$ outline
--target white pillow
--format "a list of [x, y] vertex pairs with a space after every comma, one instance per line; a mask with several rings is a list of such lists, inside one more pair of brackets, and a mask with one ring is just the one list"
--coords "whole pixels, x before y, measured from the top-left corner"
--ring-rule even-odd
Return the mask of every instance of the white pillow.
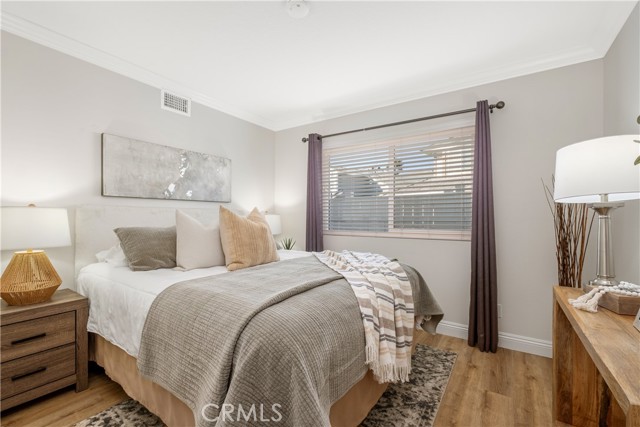
[[176, 263], [178, 268], [187, 270], [225, 265], [225, 259], [221, 244], [219, 226], [215, 221], [208, 226], [204, 226], [198, 221], [180, 210], [176, 210], [176, 230], [177, 234], [176, 247]]
[[100, 262], [105, 262], [113, 265], [119, 267], [128, 266], [128, 261], [119, 243], [109, 249], [104, 250], [96, 254], [96, 259]]

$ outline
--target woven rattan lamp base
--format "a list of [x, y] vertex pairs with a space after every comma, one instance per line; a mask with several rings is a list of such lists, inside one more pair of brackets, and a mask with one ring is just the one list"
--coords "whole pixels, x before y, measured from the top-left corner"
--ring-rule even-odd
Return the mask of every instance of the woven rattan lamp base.
[[44, 302], [50, 299], [53, 294], [60, 285], [62, 281], [44, 251], [20, 251], [14, 253], [12, 259], [2, 275], [0, 282], [0, 296], [10, 305], [26, 305]]

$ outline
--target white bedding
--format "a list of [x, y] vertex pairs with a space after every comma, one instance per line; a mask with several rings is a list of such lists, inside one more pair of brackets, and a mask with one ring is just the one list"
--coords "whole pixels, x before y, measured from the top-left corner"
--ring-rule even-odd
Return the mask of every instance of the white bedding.
[[[138, 355], [142, 332], [149, 308], [157, 295], [172, 284], [191, 279], [225, 273], [229, 270], [222, 266], [186, 271], [167, 269], [147, 271], [132, 271], [127, 267], [117, 267], [105, 262], [101, 262], [84, 266], [77, 276], [77, 291], [88, 298], [90, 303], [88, 331], [99, 334], [134, 357]], [[279, 250], [280, 259], [284, 260], [311, 255], [308, 252]]]

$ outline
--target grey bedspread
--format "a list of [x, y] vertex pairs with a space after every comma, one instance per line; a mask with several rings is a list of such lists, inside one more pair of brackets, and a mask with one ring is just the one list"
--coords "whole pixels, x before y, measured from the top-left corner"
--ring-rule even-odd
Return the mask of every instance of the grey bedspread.
[[[178, 283], [166, 289], [155, 300], [147, 316], [138, 359], [138, 367], [142, 374], [171, 392], [193, 409], [197, 426], [260, 425], [275, 423], [282, 426], [329, 426], [329, 407], [366, 373], [363, 326], [356, 299], [348, 283], [338, 274], [312, 256], [254, 267], [226, 274]], [[434, 330], [443, 314], [419, 274], [409, 267], [405, 267], [412, 282], [416, 314], [430, 316], [424, 328]]]

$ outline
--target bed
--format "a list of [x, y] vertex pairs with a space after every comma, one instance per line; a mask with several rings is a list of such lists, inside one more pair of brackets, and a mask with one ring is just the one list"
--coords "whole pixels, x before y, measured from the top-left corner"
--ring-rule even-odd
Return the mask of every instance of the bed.
[[[88, 328], [90, 335], [90, 358], [104, 368], [109, 377], [120, 384], [128, 395], [140, 402], [170, 426], [194, 425], [194, 412], [180, 399], [160, 385], [149, 380], [140, 374], [137, 365], [143, 328], [149, 308], [161, 291], [178, 282], [223, 274], [228, 271], [223, 266], [185, 271], [178, 271], [165, 269], [146, 272], [132, 272], [126, 267], [115, 267], [106, 263], [96, 263], [95, 254], [118, 243], [113, 228], [127, 226], [148, 226], [165, 227], [175, 224], [175, 208], [145, 208], [102, 206], [87, 206], [76, 209], [76, 270], [78, 291], [90, 299], [90, 314]], [[386, 384], [378, 384], [369, 370], [363, 369], [347, 391], [332, 399], [329, 414], [330, 424], [334, 426], [355, 426], [361, 422], [386, 389]], [[218, 214], [217, 209], [181, 209], [204, 223], [215, 221]], [[311, 254], [295, 251], [278, 251], [283, 264], [296, 262], [296, 258], [308, 258]], [[436, 302], [429, 325], [433, 332], [442, 315]]]

